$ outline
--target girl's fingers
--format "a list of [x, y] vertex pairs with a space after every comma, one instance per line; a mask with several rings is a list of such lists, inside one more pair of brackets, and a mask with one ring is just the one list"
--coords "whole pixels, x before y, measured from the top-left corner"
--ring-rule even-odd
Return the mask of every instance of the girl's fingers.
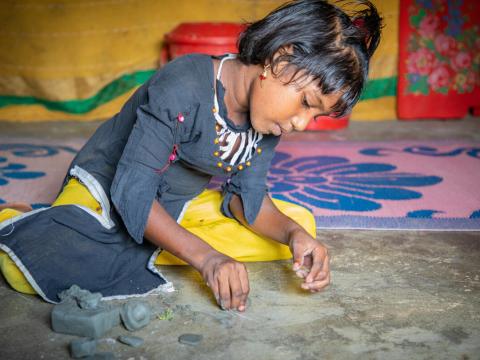
[[231, 294], [229, 282], [227, 276], [219, 276], [218, 279], [219, 294], [220, 300], [219, 304], [220, 306], [223, 310], [230, 309], [231, 301]]
[[300, 244], [294, 243], [293, 250], [293, 270], [296, 271], [300, 269], [304, 264], [305, 253], [304, 255], [305, 250]]
[[312, 258], [311, 256], [308, 256], [304, 257], [303, 267], [309, 270], [310, 269], [312, 268], [313, 260], [312, 262]]
[[241, 302], [243, 298], [243, 292], [239, 275], [237, 272], [232, 272], [230, 273], [229, 282], [231, 294], [231, 298], [230, 307], [227, 308], [229, 309], [238, 309], [240, 306]]
[[323, 262], [322, 272], [324, 272], [328, 274], [330, 272], [329, 268], [330, 262], [330, 258], [327, 252], [327, 255], [325, 257], [324, 264]]
[[220, 305], [220, 299], [218, 286], [218, 282], [212, 279], [208, 281], [207, 286], [209, 286], [213, 293], [217, 303]]
[[324, 288], [329, 285], [330, 281], [330, 276], [327, 276], [325, 279], [311, 282], [309, 283], [304, 283], [300, 286], [304, 289], [307, 290], [320, 290]]
[[329, 285], [330, 281], [329, 258], [327, 248], [320, 244], [313, 244], [314, 239], [310, 239], [313, 241], [300, 241], [300, 240], [291, 242], [291, 248], [294, 260], [293, 269], [298, 277], [304, 278], [305, 282], [300, 286], [303, 288], [315, 292], [320, 290]]
[[248, 273], [245, 268], [245, 271], [241, 271], [239, 275], [241, 286], [241, 287], [243, 294], [240, 305], [241, 306], [237, 309], [240, 311], [244, 311], [246, 307], [246, 304], [248, 296], [250, 290], [249, 285]]
[[306, 278], [306, 282], [309, 283], [315, 280], [318, 280], [318, 275], [323, 269], [326, 261], [327, 262], [328, 262], [328, 258], [326, 255], [326, 251], [322, 248], [315, 248], [312, 254], [313, 262], [313, 264], [311, 269], [310, 272]]
[[304, 278], [309, 274], [309, 270], [303, 268], [301, 269], [300, 269], [296, 271], [296, 275], [300, 278]]
[[218, 303], [223, 310], [228, 310], [232, 309], [244, 311], [247, 298], [249, 291], [249, 286], [248, 275], [245, 267], [243, 264], [235, 263], [230, 263], [219, 271], [216, 277], [219, 297]]

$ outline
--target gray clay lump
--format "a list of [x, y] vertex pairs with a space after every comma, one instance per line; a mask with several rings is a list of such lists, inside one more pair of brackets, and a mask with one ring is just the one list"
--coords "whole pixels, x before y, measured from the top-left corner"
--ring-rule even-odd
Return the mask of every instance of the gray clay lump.
[[75, 300], [80, 308], [85, 309], [95, 309], [99, 304], [102, 298], [102, 293], [91, 293], [90, 291], [82, 289], [76, 285], [72, 285], [70, 288], [58, 294], [59, 299], [62, 301], [69, 299], [69, 298]]
[[70, 298], [65, 300], [61, 303], [54, 306], [51, 315], [52, 328], [56, 332], [92, 338], [98, 338], [114, 327], [120, 324], [119, 308], [102, 305], [100, 305], [93, 309], [83, 309], [79, 307], [75, 301]]
[[86, 360], [114, 360], [116, 359], [115, 355], [111, 352], [100, 352], [82, 359]]
[[134, 347], [138, 347], [144, 344], [144, 339], [140, 337], [124, 335], [122, 335], [118, 337], [118, 341], [119, 341], [124, 344]]
[[71, 342], [70, 345], [71, 356], [74, 358], [82, 358], [88, 356], [94, 355], [96, 350], [97, 343], [96, 340], [91, 339], [87, 338], [83, 338], [79, 339], [76, 339]]
[[202, 341], [203, 337], [202, 335], [198, 334], [182, 334], [178, 339], [179, 342], [183, 344], [192, 345], [197, 345]]

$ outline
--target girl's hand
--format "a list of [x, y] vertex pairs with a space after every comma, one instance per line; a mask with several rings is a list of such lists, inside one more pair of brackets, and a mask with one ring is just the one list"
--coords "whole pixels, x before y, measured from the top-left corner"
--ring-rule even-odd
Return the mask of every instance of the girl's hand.
[[246, 307], [246, 303], [249, 291], [249, 283], [247, 271], [245, 265], [225, 255], [215, 251], [212, 255], [208, 256], [201, 267], [200, 271], [204, 279], [213, 292], [217, 302], [222, 309], [226, 310], [233, 309], [243, 312]]
[[313, 238], [301, 228], [301, 230], [293, 230], [289, 237], [289, 246], [293, 256], [293, 269], [299, 277], [304, 278], [304, 283], [302, 283], [301, 287], [312, 292], [317, 292], [329, 285], [330, 281], [329, 259], [328, 252], [325, 246]]

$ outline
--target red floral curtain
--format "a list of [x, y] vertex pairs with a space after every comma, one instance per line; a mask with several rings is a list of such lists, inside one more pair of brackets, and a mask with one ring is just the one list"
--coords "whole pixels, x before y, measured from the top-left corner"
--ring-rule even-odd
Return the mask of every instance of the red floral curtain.
[[431, 118], [462, 118], [471, 109], [480, 109], [480, 0], [402, 0], [400, 14], [400, 36], [398, 98], [398, 114], [400, 119]]

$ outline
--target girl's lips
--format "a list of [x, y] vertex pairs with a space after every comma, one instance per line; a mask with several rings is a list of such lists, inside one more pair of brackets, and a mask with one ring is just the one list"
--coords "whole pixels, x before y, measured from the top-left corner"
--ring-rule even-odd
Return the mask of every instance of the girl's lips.
[[283, 131], [281, 127], [279, 125], [275, 124], [274, 128], [271, 131], [272, 134], [276, 136], [278, 136], [282, 135]]

